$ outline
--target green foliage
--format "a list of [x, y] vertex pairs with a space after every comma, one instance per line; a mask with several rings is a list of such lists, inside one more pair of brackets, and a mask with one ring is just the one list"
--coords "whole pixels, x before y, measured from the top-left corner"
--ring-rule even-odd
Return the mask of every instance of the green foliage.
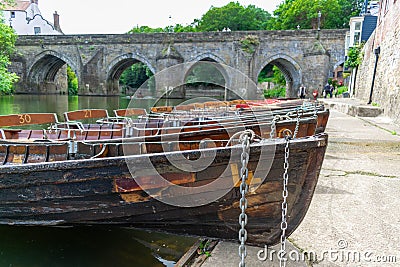
[[340, 86], [342, 87], [338, 87], [336, 91], [336, 95], [341, 95], [345, 92], [348, 92], [348, 87], [346, 86]]
[[3, 0], [1, 1], [0, 2], [0, 11], [4, 10], [5, 6], [10, 5], [10, 6], [14, 6], [15, 5], [15, 1], [13, 0]]
[[333, 78], [328, 78], [328, 83], [332, 85], [336, 88], [337, 88], [338, 84], [338, 83], [337, 79]]
[[1, 8], [4, 8], [5, 4], [13, 2], [8, 0], [7, 0], [0, 4], [0, 93], [5, 94], [10, 94], [14, 91], [13, 84], [18, 81], [19, 77], [15, 73], [11, 73], [8, 71], [8, 67], [10, 64], [10, 57], [15, 53], [15, 47], [16, 35], [13, 29], [8, 26], [4, 24], [3, 13], [1, 12]]
[[372, 102], [372, 106], [377, 107], [381, 106], [377, 103], [375, 102], [374, 102]]
[[153, 76], [153, 74], [146, 64], [139, 62], [135, 64], [134, 64], [123, 72], [120, 78], [120, 83], [121, 85], [136, 89], [138, 88], [152, 76]]
[[225, 80], [223, 76], [214, 64], [206, 62], [202, 62], [200, 63], [195, 65], [192, 70], [189, 74], [186, 79], [186, 83], [198, 84], [213, 85], [219, 85], [223, 86], [225, 84]]
[[78, 93], [78, 80], [75, 73], [71, 68], [70, 66], [67, 66], [67, 74], [68, 90], [68, 94], [71, 95], [77, 95]]
[[138, 26], [129, 31], [128, 33], [143, 33], [166, 32], [192, 32], [217, 31], [221, 31], [228, 28], [233, 31], [258, 30], [263, 30], [267, 29], [268, 22], [272, 16], [266, 11], [253, 5], [245, 7], [236, 2], [231, 2], [222, 7], [212, 7], [203, 15], [201, 19], [196, 19], [190, 24], [185, 26], [180, 24], [173, 26], [171, 25], [164, 28], [151, 28], [147, 26]]
[[364, 44], [362, 44], [352, 47], [350, 47], [348, 51], [348, 57], [345, 63], [344, 62], [345, 67], [351, 68], [355, 68], [359, 66], [361, 63], [363, 58], [362, 49]]
[[356, 15], [360, 12], [363, 0], [284, 0], [274, 12], [274, 17], [268, 24], [268, 29], [275, 30], [295, 30], [298, 24], [301, 29], [318, 29], [318, 12], [321, 11], [320, 24], [320, 29], [330, 29], [347, 28], [350, 17]]
[[260, 73], [258, 77], [258, 83], [269, 82], [273, 82], [273, 65], [270, 64], [265, 67], [264, 68]]
[[253, 5], [245, 7], [241, 5], [237, 2], [231, 2], [226, 5], [222, 7], [211, 7], [202, 17], [199, 21], [198, 26], [198, 31], [221, 31], [226, 28], [228, 28], [233, 31], [256, 30], [261, 30], [266, 29], [267, 22], [271, 18], [271, 14], [264, 10]]
[[[263, 94], [265, 98], [274, 98], [285, 97], [286, 95], [286, 80], [284, 76], [278, 67], [271, 65], [267, 65], [261, 72], [259, 76], [259, 82], [262, 81], [266, 81], [271, 82], [277, 86], [273, 88], [268, 90], [264, 90]], [[272, 77], [271, 75], [272, 72]]]
[[285, 97], [286, 95], [286, 87], [277, 87], [272, 89], [266, 90], [264, 90], [264, 98], [274, 98]]
[[273, 66], [273, 70], [272, 68], [274, 74], [273, 75], [273, 83], [281, 86], [285, 86], [286, 84], [286, 80], [283, 74], [279, 68], [275, 66]]
[[240, 39], [241, 46], [242, 50], [249, 54], [253, 55], [255, 51], [258, 46], [259, 46], [260, 42], [258, 36], [252, 35], [248, 35]]
[[136, 33], [149, 33], [164, 32], [163, 28], [152, 28], [148, 26], [138, 26], [133, 28], [129, 31], [128, 32], [129, 34]]
[[203, 240], [200, 244], [197, 250], [197, 253], [200, 255], [206, 255], [206, 257], [210, 257], [211, 255], [210, 249], [209, 247], [211, 243], [209, 240]]

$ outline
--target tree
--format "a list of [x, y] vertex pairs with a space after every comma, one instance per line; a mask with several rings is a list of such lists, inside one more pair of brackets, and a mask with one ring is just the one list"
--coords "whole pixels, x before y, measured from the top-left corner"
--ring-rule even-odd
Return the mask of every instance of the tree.
[[152, 76], [153, 76], [153, 74], [146, 64], [139, 62], [134, 64], [123, 72], [120, 78], [120, 84], [124, 86], [127, 86], [131, 88], [136, 89], [138, 88]]
[[77, 95], [78, 93], [78, 80], [75, 73], [69, 65], [67, 65], [67, 72], [68, 90], [68, 94], [71, 95]]
[[266, 29], [267, 23], [271, 16], [268, 12], [264, 10], [253, 5], [251, 5], [244, 7], [237, 2], [231, 2], [226, 5], [222, 7], [211, 7], [202, 17], [199, 21], [197, 29], [199, 31], [221, 31], [225, 29], [229, 29], [233, 31], [258, 30], [262, 30]]
[[3, 13], [2, 11], [6, 4], [11, 4], [14, 2], [10, 0], [5, 0], [0, 3], [0, 92], [3, 93], [8, 94], [12, 93], [13, 89], [13, 84], [18, 81], [18, 77], [15, 73], [11, 73], [8, 71], [8, 67], [10, 64], [10, 57], [15, 53], [15, 47], [16, 35], [13, 29], [4, 23]]
[[137, 33], [149, 33], [164, 32], [164, 29], [160, 28], [152, 28], [148, 26], [139, 26], [132, 28], [129, 32], [128, 30], [128, 34]]
[[225, 79], [216, 66], [215, 63], [211, 63], [206, 61], [201, 61], [201, 62], [195, 65], [191, 71], [186, 79], [186, 83], [198, 84], [213, 85], [219, 85], [221, 86], [225, 84]]
[[347, 57], [348, 57], [344, 65], [349, 68], [356, 68], [361, 64], [363, 57], [362, 50], [364, 45], [362, 42], [362, 44], [352, 47], [349, 48]]
[[282, 2], [274, 12], [274, 18], [268, 23], [268, 29], [275, 30], [295, 30], [298, 24], [301, 29], [318, 29], [318, 12], [321, 11], [320, 24], [320, 28], [329, 29], [334, 29], [347, 28], [350, 17], [357, 15], [360, 11], [363, 0], [287, 0]]

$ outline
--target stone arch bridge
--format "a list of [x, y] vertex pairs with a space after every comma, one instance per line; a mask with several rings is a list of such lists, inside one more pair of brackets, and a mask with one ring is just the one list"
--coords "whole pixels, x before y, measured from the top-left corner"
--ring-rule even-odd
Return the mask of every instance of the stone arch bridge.
[[[76, 74], [79, 82], [79, 95], [119, 95], [118, 81], [123, 71], [128, 67], [137, 62], [145, 63], [153, 73], [157, 73], [169, 67], [182, 63], [195, 63], [201, 61], [210, 61], [219, 65], [227, 87], [232, 86], [237, 82], [234, 77], [230, 77], [229, 71], [224, 73], [224, 66], [228, 66], [247, 76], [255, 83], [263, 68], [269, 64], [277, 66], [283, 73], [287, 82], [287, 97], [296, 96], [297, 88], [302, 84], [311, 89], [323, 86], [329, 76], [336, 66], [343, 63], [345, 51], [345, 30], [297, 30], [293, 31], [258, 31], [236, 32], [174, 33], [128, 34], [116, 35], [104, 34], [41, 36], [19, 36], [16, 43], [18, 53], [12, 60], [10, 70], [16, 72], [21, 78], [16, 87], [16, 93], [30, 93], [45, 94], [60, 93], [61, 89], [56, 82], [57, 73], [67, 63]], [[255, 89], [248, 89], [247, 97], [251, 98], [256, 94]], [[189, 69], [182, 68], [179, 79], [184, 78]], [[156, 88], [161, 92], [166, 83], [161, 81]], [[246, 88], [246, 84], [240, 85]]]

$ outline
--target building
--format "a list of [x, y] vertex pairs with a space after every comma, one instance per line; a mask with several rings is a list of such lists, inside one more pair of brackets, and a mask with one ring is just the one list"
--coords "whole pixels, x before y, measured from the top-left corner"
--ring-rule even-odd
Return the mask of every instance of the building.
[[363, 59], [358, 71], [356, 80], [355, 93], [356, 97], [368, 103], [377, 105], [384, 109], [384, 114], [392, 118], [396, 123], [400, 123], [400, 78], [399, 74], [400, 70], [400, 5], [400, 1], [396, 0], [381, 0], [378, 16], [377, 26], [374, 32], [364, 46], [363, 51]]
[[56, 35], [63, 34], [60, 26], [59, 19], [59, 15], [55, 11], [53, 18], [53, 23], [49, 22], [49, 21], [42, 17], [39, 7], [38, 0], [16, 0], [15, 2], [16, 4], [12, 6], [6, 6], [3, 12], [5, 21], [9, 25], [14, 29], [17, 35]]
[[[370, 37], [373, 33], [377, 25], [379, 9], [379, 1], [371, 1], [365, 0], [360, 16], [352, 17], [349, 22], [350, 30], [346, 35], [345, 51], [346, 54], [345, 59], [347, 59], [347, 55], [350, 48], [361, 44], [367, 42]], [[354, 95], [355, 78], [357, 74], [357, 70], [353, 69], [352, 74], [349, 81], [349, 89], [350, 95]], [[351, 71], [344, 67], [344, 71]]]

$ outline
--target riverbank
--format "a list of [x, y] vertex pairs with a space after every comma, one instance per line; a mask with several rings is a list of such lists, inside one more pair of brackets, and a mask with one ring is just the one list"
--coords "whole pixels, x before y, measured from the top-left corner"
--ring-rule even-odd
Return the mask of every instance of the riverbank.
[[[400, 200], [397, 196], [400, 185], [400, 137], [383, 129], [385, 125], [375, 118], [375, 123], [367, 122], [365, 118], [354, 117], [332, 110], [326, 131], [330, 136], [328, 148], [317, 187], [308, 213], [298, 229], [290, 236], [291, 245], [288, 249], [295, 257], [301, 250], [315, 256], [307, 262], [301, 261], [290, 261], [287, 266], [348, 266], [397, 266], [400, 261], [400, 215], [397, 211], [400, 204]], [[222, 265], [227, 266], [237, 266], [239, 262], [238, 251], [238, 243], [220, 242], [211, 253], [210, 257], [200, 266], [207, 267]], [[250, 247], [246, 266], [279, 266], [277, 259], [262, 261], [257, 258], [257, 253], [265, 248]], [[278, 247], [273, 247], [270, 251], [274, 250], [279, 251]]]

